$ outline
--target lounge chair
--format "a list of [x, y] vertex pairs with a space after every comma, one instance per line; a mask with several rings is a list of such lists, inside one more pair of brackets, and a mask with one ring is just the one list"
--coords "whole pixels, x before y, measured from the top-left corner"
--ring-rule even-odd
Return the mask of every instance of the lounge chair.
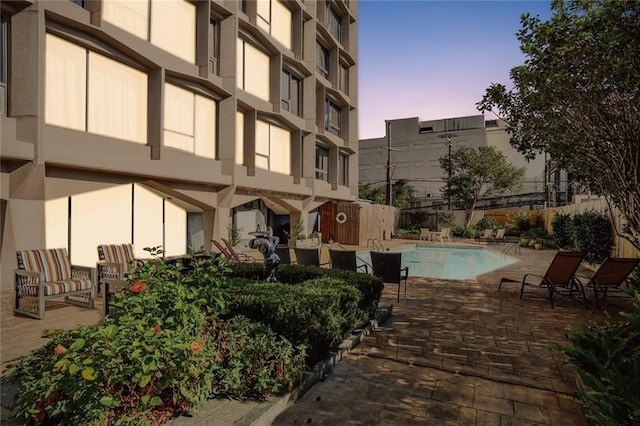
[[445, 242], [450, 243], [451, 241], [451, 234], [450, 236], [451, 231], [450, 228], [444, 228], [440, 231], [439, 236], [440, 242], [444, 243]]
[[498, 230], [497, 228], [495, 235], [490, 237], [489, 242], [495, 242], [493, 243], [504, 242], [505, 240], [505, 231], [507, 231], [503, 228], [499, 228]]
[[331, 261], [331, 269], [339, 269], [353, 271], [357, 271], [361, 268], [363, 273], [368, 273], [368, 267], [366, 263], [360, 264], [362, 265], [357, 265], [357, 255], [355, 250], [347, 250], [333, 249], [329, 248], [329, 253]]
[[384, 283], [398, 284], [397, 300], [399, 303], [401, 282], [404, 281], [405, 285], [405, 298], [407, 291], [407, 284], [409, 271], [409, 267], [401, 268], [401, 259], [402, 253], [380, 252], [371, 251], [370, 254], [372, 263], [373, 275], [381, 278]]
[[[525, 286], [531, 286], [544, 287], [548, 290], [551, 307], [554, 308], [553, 294], [565, 294], [571, 297], [574, 291], [581, 293], [586, 307], [588, 306], [583, 284], [576, 278], [575, 274], [585, 255], [584, 253], [574, 252], [557, 252], [555, 256], [544, 275], [525, 274], [521, 282], [520, 299], [523, 298]], [[501, 287], [504, 282], [519, 282], [521, 281], [508, 278], [502, 278], [499, 284], [498, 291], [500, 291]], [[528, 277], [533, 277], [541, 279], [538, 283], [534, 284], [527, 281]]]
[[493, 235], [493, 229], [489, 228], [485, 229], [483, 234], [481, 238], [480, 236], [480, 241], [483, 241], [488, 243], [490, 242]]
[[420, 233], [419, 240], [425, 240], [430, 241], [431, 239], [431, 235], [429, 229], [430, 228], [420, 228]]
[[228, 240], [221, 238], [226, 247], [228, 253], [231, 257], [233, 261], [240, 263], [241, 262], [256, 262], [259, 260], [254, 257], [243, 253], [236, 252], [234, 248]]
[[625, 283], [630, 275], [640, 263], [640, 259], [630, 258], [608, 258], [602, 263], [592, 277], [588, 279], [586, 286], [593, 289], [597, 307], [599, 308], [598, 292], [602, 294], [602, 299], [606, 300], [607, 294], [611, 291], [619, 293], [622, 292], [622, 287]]

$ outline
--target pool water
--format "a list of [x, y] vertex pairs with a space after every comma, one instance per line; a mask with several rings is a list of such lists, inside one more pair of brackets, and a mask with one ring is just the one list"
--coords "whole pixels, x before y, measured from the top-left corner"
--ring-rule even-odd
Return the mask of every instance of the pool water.
[[[402, 268], [409, 266], [409, 276], [418, 277], [426, 277], [457, 280], [470, 279], [514, 263], [518, 260], [480, 247], [447, 247], [425, 246], [418, 245], [414, 247], [389, 249], [390, 252], [402, 252]], [[371, 264], [369, 252], [358, 252], [359, 261]]]

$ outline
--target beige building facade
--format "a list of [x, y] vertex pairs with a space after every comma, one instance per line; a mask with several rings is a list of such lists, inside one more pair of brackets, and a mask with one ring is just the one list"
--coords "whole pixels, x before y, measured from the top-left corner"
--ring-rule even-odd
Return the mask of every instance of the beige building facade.
[[494, 146], [506, 156], [508, 162], [519, 167], [525, 167], [525, 184], [521, 193], [544, 192], [544, 157], [540, 156], [529, 162], [518, 152], [510, 146], [506, 123], [501, 120], [486, 120], [483, 115], [470, 116], [424, 121], [420, 121], [417, 117], [387, 120], [385, 136], [378, 138], [359, 140], [359, 183], [369, 183], [375, 186], [384, 186], [387, 181], [387, 161], [390, 160], [390, 176], [392, 183], [403, 179], [414, 188], [416, 199], [412, 206], [417, 207], [446, 202], [442, 199], [441, 190], [445, 185], [446, 175], [440, 165], [439, 158], [448, 156], [449, 150], [454, 151], [463, 147], [477, 148], [481, 146]]
[[325, 203], [357, 199], [358, 148], [357, 131], [357, 2], [344, 0], [319, 1], [153, 0], [80, 0], [68, 1], [2, 0], [2, 58], [0, 84], [2, 239], [2, 290], [12, 288], [16, 249], [67, 247], [74, 265], [96, 266], [98, 244], [133, 243], [138, 257], [145, 257], [144, 247], [164, 246], [167, 255], [185, 254], [190, 247], [212, 249], [210, 238], [226, 238], [232, 223], [239, 227], [244, 238], [259, 225], [281, 232], [287, 224], [301, 220], [309, 233], [314, 226], [317, 208]]

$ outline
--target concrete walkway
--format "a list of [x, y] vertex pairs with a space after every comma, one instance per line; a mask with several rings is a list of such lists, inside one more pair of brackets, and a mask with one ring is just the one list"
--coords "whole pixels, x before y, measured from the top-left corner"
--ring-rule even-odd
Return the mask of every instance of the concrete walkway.
[[[175, 424], [221, 425], [242, 424], [369, 424], [396, 425], [400, 424], [467, 425], [587, 425], [579, 407], [569, 399], [575, 389], [574, 377], [562, 364], [561, 355], [549, 347], [554, 343], [567, 343], [565, 332], [567, 324], [578, 325], [602, 319], [604, 313], [585, 308], [580, 299], [559, 299], [555, 309], [551, 309], [545, 293], [532, 290], [520, 301], [518, 284], [508, 284], [498, 293], [497, 284], [501, 276], [520, 278], [526, 273], [544, 273], [555, 251], [523, 249], [518, 262], [500, 270], [466, 281], [448, 281], [418, 278], [410, 278], [407, 298], [395, 301], [396, 286], [387, 285], [381, 303], [394, 305], [392, 316], [369, 334], [324, 378], [313, 386], [299, 399], [301, 392], [270, 398], [264, 402], [250, 401], [212, 400], [195, 417], [178, 419]], [[44, 321], [14, 317], [3, 296], [1, 353], [3, 374], [9, 361], [43, 345], [47, 341], [40, 337], [46, 328], [69, 328], [97, 323], [100, 319], [99, 310], [88, 310], [71, 306], [47, 311]], [[608, 311], [614, 315], [623, 301], [608, 304]], [[488, 247], [500, 251], [504, 245]], [[394, 241], [394, 245], [410, 242]], [[8, 412], [3, 409], [3, 421]], [[6, 397], [1, 404], [6, 407]]]

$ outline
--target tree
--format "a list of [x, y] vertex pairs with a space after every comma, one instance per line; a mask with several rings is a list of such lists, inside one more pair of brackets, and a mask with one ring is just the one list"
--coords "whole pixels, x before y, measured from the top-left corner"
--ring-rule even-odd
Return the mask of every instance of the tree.
[[[408, 207], [411, 199], [414, 198], [414, 188], [404, 180], [399, 180], [392, 184], [392, 205], [398, 208]], [[383, 186], [375, 187], [368, 183], [359, 184], [359, 192], [358, 197], [361, 199], [366, 199], [378, 204], [385, 204], [386, 190]]]
[[360, 183], [358, 190], [358, 198], [371, 201], [378, 204], [384, 204], [385, 197], [385, 193], [384, 188], [380, 187], [375, 187], [368, 183]]
[[494, 147], [490, 146], [480, 146], [477, 151], [468, 147], [461, 148], [451, 153], [450, 162], [448, 154], [439, 158], [440, 165], [447, 175], [447, 185], [441, 191], [446, 199], [450, 196], [455, 206], [467, 210], [466, 228], [470, 226], [478, 200], [486, 196], [499, 194], [509, 191], [519, 190], [523, 186], [525, 169], [516, 167], [507, 162], [505, 156]]
[[553, 16], [546, 22], [526, 14], [521, 17], [522, 27], [516, 35], [526, 58], [524, 64], [511, 69], [510, 75], [514, 88], [509, 90], [502, 84], [491, 84], [477, 107], [482, 112], [490, 111], [507, 120], [511, 134], [511, 144], [528, 158], [544, 152], [596, 194], [603, 195], [611, 206], [617, 207], [626, 218], [626, 226], [615, 231], [640, 250], [640, 103], [640, 2], [629, 0], [576, 0], [572, 1], [554, 0], [552, 4]]

